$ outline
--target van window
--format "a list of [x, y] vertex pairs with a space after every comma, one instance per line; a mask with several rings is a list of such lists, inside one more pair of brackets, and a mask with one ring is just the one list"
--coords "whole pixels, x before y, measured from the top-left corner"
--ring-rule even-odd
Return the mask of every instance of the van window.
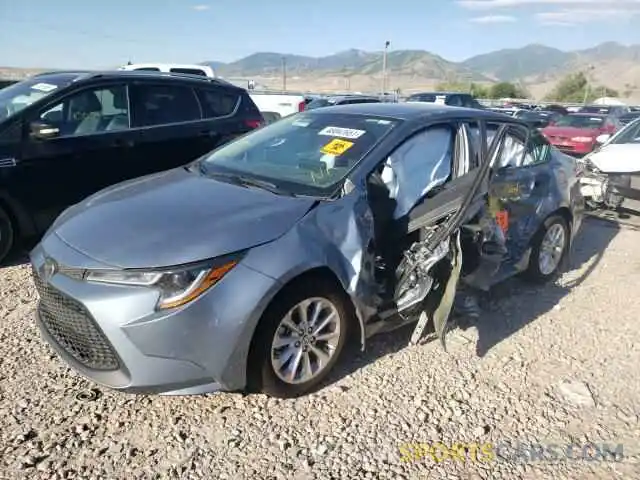
[[174, 73], [187, 74], [203, 76], [207, 76], [207, 75], [204, 71], [199, 69], [181, 68], [172, 68], [171, 67], [170, 72]]
[[186, 86], [141, 84], [131, 86], [132, 122], [135, 127], [161, 125], [199, 120], [201, 116], [199, 103], [192, 89]]
[[197, 89], [197, 93], [203, 112], [205, 118], [213, 118], [226, 116], [232, 114], [236, 108], [238, 102], [239, 96], [236, 94], [220, 90], [208, 89]]
[[39, 120], [59, 129], [59, 136], [78, 136], [125, 129], [129, 128], [127, 88], [123, 86], [102, 87], [80, 91], [66, 98], [61, 102], [40, 113]]

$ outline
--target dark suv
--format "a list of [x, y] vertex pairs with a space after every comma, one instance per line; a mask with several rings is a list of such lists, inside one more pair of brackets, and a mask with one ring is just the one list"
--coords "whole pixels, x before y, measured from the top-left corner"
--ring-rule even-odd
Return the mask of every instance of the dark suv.
[[470, 93], [450, 92], [424, 92], [410, 95], [406, 100], [406, 102], [420, 102], [435, 103], [453, 106], [480, 109], [484, 108]]
[[119, 71], [115, 72], [65, 72], [41, 74], [0, 90], [0, 262], [18, 240], [41, 235], [63, 209], [108, 186], [126, 180], [184, 165], [229, 140], [261, 126], [265, 121], [245, 90], [215, 79], [177, 74]]

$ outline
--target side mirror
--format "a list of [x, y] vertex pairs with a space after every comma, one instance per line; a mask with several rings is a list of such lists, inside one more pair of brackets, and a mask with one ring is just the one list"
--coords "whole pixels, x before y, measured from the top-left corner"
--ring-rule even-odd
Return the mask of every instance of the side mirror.
[[596, 138], [596, 142], [601, 145], [607, 142], [611, 136], [610, 134], [602, 134], [597, 137]]
[[59, 128], [49, 124], [37, 121], [33, 122], [29, 125], [30, 129], [30, 137], [34, 139], [41, 140], [46, 140], [50, 139], [55, 138], [60, 134]]

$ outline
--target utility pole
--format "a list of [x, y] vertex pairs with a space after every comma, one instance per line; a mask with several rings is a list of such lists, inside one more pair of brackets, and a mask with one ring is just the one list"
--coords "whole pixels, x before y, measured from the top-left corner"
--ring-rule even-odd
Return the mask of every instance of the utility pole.
[[287, 91], [287, 72], [286, 67], [287, 69], [286, 62], [286, 57], [282, 57], [282, 75], [283, 91]]
[[387, 56], [388, 48], [390, 44], [390, 41], [386, 41], [385, 44], [383, 54], [382, 76], [382, 93], [381, 91], [383, 98], [386, 91], [386, 80], [387, 60]]

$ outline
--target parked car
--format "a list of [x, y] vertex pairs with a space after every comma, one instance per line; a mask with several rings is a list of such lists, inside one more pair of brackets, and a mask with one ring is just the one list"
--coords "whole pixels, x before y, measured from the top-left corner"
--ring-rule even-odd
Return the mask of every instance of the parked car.
[[630, 112], [628, 106], [620, 106], [598, 105], [586, 105], [588, 106], [581, 107], [578, 112], [585, 114], [597, 114], [606, 115], [618, 118]]
[[373, 103], [379, 103], [382, 101], [378, 98], [373, 96], [357, 95], [341, 95], [337, 96], [329, 96], [317, 98], [308, 103], [305, 110], [310, 110], [332, 106], [352, 104]]
[[557, 120], [562, 117], [562, 114], [550, 111], [540, 111], [520, 110], [514, 114], [515, 118], [522, 120], [532, 126], [539, 129], [546, 128], [547, 126], [554, 125]]
[[424, 92], [410, 95], [405, 102], [419, 102], [434, 103], [444, 105], [463, 107], [478, 109], [485, 109], [470, 93], [450, 92]]
[[176, 167], [188, 163], [219, 145], [262, 125], [264, 120], [245, 90], [205, 77], [147, 72], [116, 71], [99, 73], [66, 72], [40, 75], [0, 90], [0, 262], [18, 241], [42, 234], [61, 211], [104, 187], [132, 178]]
[[522, 122], [487, 111], [421, 104], [383, 103], [327, 107], [284, 118], [220, 148], [185, 167], [110, 187], [65, 211], [30, 255], [40, 298], [36, 319], [43, 336], [69, 365], [92, 380], [122, 391], [180, 394], [246, 389], [283, 397], [296, 396], [316, 388], [338, 360], [349, 338], [359, 339], [364, 349], [368, 336], [415, 323], [414, 340], [421, 338], [427, 319], [444, 342], [455, 292], [461, 282], [482, 290], [520, 271], [536, 282], [548, 281], [557, 274], [580, 224], [582, 204], [574, 159], [552, 148], [539, 132]]
[[307, 103], [305, 95], [293, 92], [262, 91], [250, 90], [249, 95], [261, 113], [275, 113], [281, 117], [285, 117], [305, 110]]
[[621, 125], [616, 117], [609, 116], [604, 114], [590, 114], [579, 113], [575, 114], [570, 114], [560, 118], [553, 124], [541, 130], [545, 136], [555, 147], [564, 152], [575, 155], [583, 155], [591, 152], [597, 144], [596, 139], [603, 134], [613, 134]]
[[563, 116], [568, 114], [571, 113], [569, 109], [564, 107], [560, 105], [550, 104], [552, 105], [547, 105], [536, 107], [535, 111], [536, 110], [539, 110], [552, 112], [557, 113]]
[[640, 200], [640, 189], [633, 185], [632, 179], [640, 177], [640, 117], [610, 137], [603, 135], [598, 140], [603, 144], [591, 154], [584, 157], [583, 162], [585, 170], [581, 177], [582, 193], [590, 208], [619, 208], [625, 198]]

